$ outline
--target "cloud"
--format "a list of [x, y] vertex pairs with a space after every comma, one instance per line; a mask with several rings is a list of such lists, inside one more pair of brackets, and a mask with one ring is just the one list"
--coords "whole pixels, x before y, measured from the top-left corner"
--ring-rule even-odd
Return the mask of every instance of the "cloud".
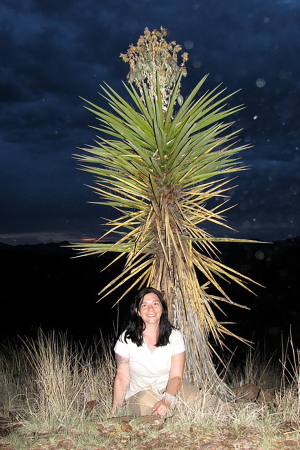
[[229, 106], [243, 104], [247, 107], [236, 115], [234, 129], [244, 129], [240, 134], [241, 144], [253, 142], [254, 147], [241, 153], [244, 164], [252, 166], [252, 171], [241, 173], [238, 181], [239, 187], [233, 190], [232, 203], [238, 202], [242, 206], [229, 213], [232, 221], [248, 235], [253, 231], [264, 233], [264, 225], [269, 223], [268, 229], [280, 230], [288, 235], [292, 232], [300, 233], [295, 211], [299, 211], [299, 186], [297, 178], [300, 169], [299, 140], [299, 118], [300, 68], [296, 56], [300, 52], [299, 26], [300, 4], [294, 1], [254, 0], [240, 0], [238, 7], [235, 0], [202, 2], [189, 0], [184, 3], [177, 0], [165, 3], [158, 0], [124, 1], [75, 0], [71, 2], [38, 0], [2, 0], [0, 7], [0, 97], [1, 160], [0, 180], [4, 195], [0, 197], [0, 207], [3, 214], [0, 233], [10, 233], [50, 232], [81, 235], [80, 229], [88, 230], [88, 234], [99, 234], [99, 217], [109, 215], [108, 211], [86, 203], [98, 198], [83, 184], [92, 184], [92, 176], [75, 170], [76, 162], [72, 158], [76, 146], [82, 147], [93, 142], [96, 132], [87, 125], [98, 125], [93, 115], [84, 109], [80, 96], [109, 109], [104, 99], [98, 95], [99, 83], [107, 82], [122, 95], [126, 93], [121, 81], [126, 79], [128, 68], [118, 56], [143, 33], [144, 27], [158, 28], [162, 25], [169, 29], [169, 38], [183, 45], [189, 41], [188, 78], [183, 82], [183, 92], [186, 96], [204, 74], [211, 73], [201, 93], [222, 82], [228, 93], [242, 88], [229, 102]]

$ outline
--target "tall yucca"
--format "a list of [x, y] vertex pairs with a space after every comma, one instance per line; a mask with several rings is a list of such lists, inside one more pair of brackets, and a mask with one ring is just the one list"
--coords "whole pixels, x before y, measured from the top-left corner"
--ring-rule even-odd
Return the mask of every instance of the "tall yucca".
[[[232, 303], [218, 282], [218, 277], [236, 282], [245, 287], [246, 277], [223, 265], [219, 259], [215, 243], [231, 239], [215, 238], [203, 227], [209, 228], [209, 223], [227, 226], [222, 215], [227, 209], [228, 175], [243, 170], [237, 154], [248, 146], [236, 146], [236, 131], [227, 132], [232, 124], [224, 121], [228, 116], [239, 111], [240, 107], [227, 108], [226, 103], [231, 95], [223, 96], [224, 91], [217, 88], [209, 92], [202, 93], [205, 76], [184, 101], [180, 93], [180, 82], [186, 74], [185, 64], [188, 54], [182, 54], [182, 64], [178, 66], [178, 52], [182, 49], [174, 42], [169, 43], [165, 40], [166, 30], [150, 32], [147, 28], [135, 48], [132, 44], [127, 53], [121, 57], [130, 63], [129, 86], [124, 85], [131, 99], [129, 103], [106, 84], [103, 88], [103, 95], [108, 103], [110, 112], [88, 102], [88, 109], [96, 115], [100, 123], [98, 129], [102, 135], [96, 138], [95, 145], [84, 149], [84, 155], [76, 155], [81, 163], [82, 169], [95, 175], [94, 191], [102, 198], [101, 204], [109, 205], [119, 211], [119, 219], [107, 220], [108, 232], [95, 243], [75, 245], [82, 255], [99, 254], [109, 251], [127, 255], [126, 263], [122, 272], [99, 293], [103, 297], [132, 278], [130, 289], [151, 286], [163, 291], [168, 304], [171, 320], [184, 334], [187, 350], [186, 377], [199, 384], [205, 381], [216, 385], [218, 378], [212, 363], [212, 349], [208, 340], [210, 335], [221, 345], [225, 333], [232, 334], [215, 317], [213, 307], [220, 308], [220, 302]], [[223, 203], [208, 210], [205, 204], [214, 197], [223, 198]], [[103, 243], [102, 238], [111, 233], [120, 235], [116, 243]]]

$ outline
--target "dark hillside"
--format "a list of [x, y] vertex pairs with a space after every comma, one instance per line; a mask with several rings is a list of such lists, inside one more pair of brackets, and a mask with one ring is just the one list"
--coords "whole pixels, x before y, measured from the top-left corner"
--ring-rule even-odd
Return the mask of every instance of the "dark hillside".
[[286, 339], [291, 331], [295, 343], [300, 344], [300, 279], [299, 275], [300, 259], [300, 237], [268, 244], [263, 243], [253, 244], [229, 244], [229, 249], [226, 243], [218, 247], [222, 252], [221, 259], [226, 264], [262, 285], [264, 288], [251, 283], [247, 283], [256, 295], [251, 294], [235, 285], [228, 287], [224, 286], [233, 300], [249, 307], [251, 311], [233, 307], [226, 308], [229, 318], [237, 322], [237, 327], [238, 333], [250, 339], [254, 336], [255, 341], [267, 341], [272, 347], [276, 347], [281, 340], [281, 335]]
[[62, 247], [69, 243], [26, 246], [0, 246], [0, 253], [3, 266], [2, 275], [2, 319], [1, 334], [10, 336], [18, 334], [34, 335], [39, 327], [45, 330], [69, 331], [75, 338], [89, 339], [101, 329], [104, 334], [111, 333], [113, 329], [112, 322], [116, 323], [117, 309], [111, 310], [111, 306], [118, 298], [116, 294], [97, 303], [99, 290], [113, 277], [115, 271], [120, 270], [120, 263], [102, 273], [100, 272], [111, 260], [112, 255], [106, 255], [101, 258], [72, 258], [75, 254], [71, 249]]
[[[74, 252], [69, 248], [64, 247], [68, 243], [25, 246], [10, 246], [0, 243], [0, 255], [2, 263], [2, 292], [1, 335], [34, 335], [39, 327], [45, 330], [67, 331], [76, 338], [86, 340], [99, 333], [100, 328], [104, 334], [112, 334], [119, 313], [121, 323], [128, 308], [129, 298], [122, 301], [119, 308], [110, 309], [112, 305], [118, 298], [120, 291], [97, 303], [99, 290], [122, 269], [122, 261], [102, 273], [101, 271], [112, 259], [114, 255], [108, 254], [101, 257], [72, 258]], [[250, 311], [234, 307], [224, 307], [228, 317], [220, 320], [229, 320], [238, 323], [230, 328], [238, 334], [250, 339], [254, 336], [255, 341], [267, 340], [270, 346], [277, 346], [282, 334], [287, 338], [291, 326], [294, 340], [298, 346], [300, 339], [299, 275], [300, 259], [300, 237], [271, 244], [227, 244], [219, 245], [222, 262], [265, 286], [248, 285], [256, 293], [256, 297], [235, 285], [223, 284], [226, 292], [232, 300], [250, 307]]]

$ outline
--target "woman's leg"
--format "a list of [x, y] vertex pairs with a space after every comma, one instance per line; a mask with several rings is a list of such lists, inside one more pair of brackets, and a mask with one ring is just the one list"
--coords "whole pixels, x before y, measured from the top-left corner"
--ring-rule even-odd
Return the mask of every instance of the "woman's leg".
[[142, 391], [130, 397], [127, 401], [128, 408], [130, 413], [137, 416], [152, 415], [152, 409], [155, 404], [160, 398], [160, 393], [151, 389]]

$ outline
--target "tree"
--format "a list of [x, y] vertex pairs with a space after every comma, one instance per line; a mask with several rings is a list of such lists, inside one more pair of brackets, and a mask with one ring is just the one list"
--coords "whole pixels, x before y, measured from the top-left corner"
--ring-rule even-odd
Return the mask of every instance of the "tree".
[[[180, 93], [182, 77], [186, 76], [185, 63], [188, 57], [185, 52], [182, 56], [182, 63], [178, 64], [178, 57], [181, 47], [174, 42], [166, 42], [166, 29], [150, 31], [146, 28], [136, 46], [131, 45], [127, 53], [120, 56], [131, 65], [128, 76], [129, 86], [124, 85], [131, 101], [127, 101], [107, 85], [103, 86], [103, 94], [112, 112], [108, 111], [89, 102], [88, 109], [95, 114], [101, 125], [96, 129], [102, 133], [95, 141], [95, 145], [82, 149], [85, 153], [76, 156], [80, 161], [82, 169], [95, 175], [95, 184], [93, 189], [103, 200], [96, 203], [109, 205], [119, 211], [119, 218], [106, 221], [108, 231], [96, 242], [75, 245], [82, 255], [100, 254], [108, 251], [127, 256], [123, 271], [101, 291], [100, 295], [105, 296], [131, 278], [130, 288], [123, 293], [124, 297], [132, 287], [152, 286], [162, 291], [167, 301], [172, 322], [184, 333], [187, 350], [186, 377], [198, 385], [204, 382], [224, 390], [213, 365], [212, 356], [213, 349], [208, 339], [210, 335], [222, 346], [224, 334], [233, 334], [216, 318], [213, 308], [220, 308], [220, 302], [233, 303], [226, 294], [220, 284], [218, 278], [236, 282], [247, 289], [246, 283], [249, 279], [221, 263], [215, 243], [234, 239], [216, 238], [204, 229], [204, 224], [212, 223], [228, 227], [223, 216], [228, 207], [229, 175], [244, 169], [237, 154], [249, 146], [236, 146], [237, 131], [228, 131], [232, 124], [224, 119], [240, 110], [240, 106], [228, 108], [226, 104], [232, 94], [222, 97], [225, 90], [218, 87], [209, 92], [201, 93], [206, 77], [202, 79], [184, 101]], [[103, 238], [112, 233], [119, 236], [115, 243], [104, 243]], [[206, 203], [217, 197], [223, 199], [220, 205], [208, 208]]]

